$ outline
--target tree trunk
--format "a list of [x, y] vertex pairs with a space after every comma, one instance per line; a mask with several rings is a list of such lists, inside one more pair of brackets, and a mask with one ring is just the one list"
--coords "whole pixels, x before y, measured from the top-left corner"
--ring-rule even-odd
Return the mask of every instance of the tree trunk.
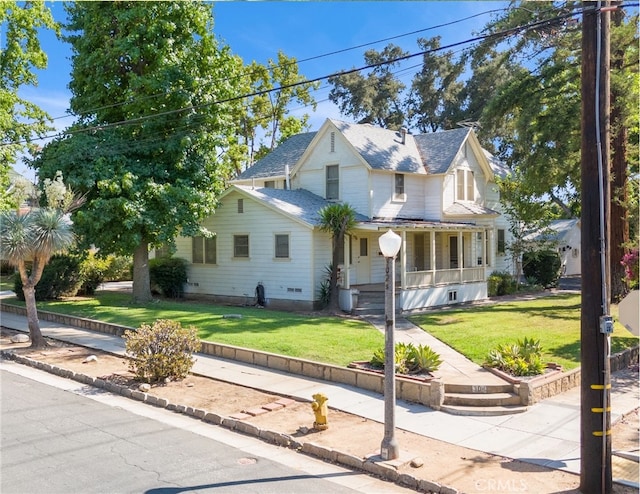
[[133, 259], [133, 299], [134, 303], [145, 303], [152, 300], [150, 285], [149, 263], [148, 242], [142, 241], [139, 246], [135, 249]]
[[[626, 160], [627, 156], [627, 129], [624, 124], [624, 116], [621, 108], [624, 98], [616, 87], [612, 85], [611, 92], [612, 161], [611, 172], [611, 247], [610, 263], [611, 281], [610, 303], [616, 303], [626, 295], [628, 288], [624, 280], [625, 274], [624, 267], [620, 262], [625, 254], [625, 248], [629, 242], [627, 171]], [[624, 47], [612, 47], [611, 64], [613, 71], [621, 70], [624, 62]], [[612, 20], [617, 26], [622, 23], [623, 12], [619, 9], [612, 14]]]
[[23, 282], [23, 292], [25, 297], [25, 301], [27, 313], [27, 318], [29, 333], [31, 341], [31, 348], [43, 348], [47, 346], [46, 341], [41, 332], [39, 324], [35, 294], [35, 286], [31, 284], [25, 285]]
[[336, 314], [339, 310], [339, 300], [338, 277], [339, 258], [338, 257], [340, 242], [344, 242], [344, 234], [338, 234], [332, 238], [333, 245], [332, 254], [332, 266], [330, 284], [330, 288], [329, 309]]

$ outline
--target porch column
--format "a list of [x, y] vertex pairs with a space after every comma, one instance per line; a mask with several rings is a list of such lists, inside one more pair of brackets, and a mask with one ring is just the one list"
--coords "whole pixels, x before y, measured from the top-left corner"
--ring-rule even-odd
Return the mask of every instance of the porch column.
[[485, 228], [482, 232], [482, 263], [483, 267], [487, 267], [488, 263], [488, 254], [487, 250], [488, 248], [487, 235], [487, 231]]
[[407, 246], [406, 237], [406, 231], [400, 231], [401, 238], [400, 261], [400, 275], [401, 289], [405, 289], [406, 285], [406, 244]]
[[489, 265], [495, 269], [496, 267], [496, 260], [495, 256], [496, 254], [495, 237], [495, 233], [494, 229], [490, 229], [489, 232], [488, 253]]
[[459, 282], [462, 283], [464, 279], [463, 277], [464, 261], [463, 235], [462, 231], [458, 231], [458, 253], [459, 267], [458, 265], [459, 273]]
[[351, 255], [351, 243], [352, 239], [350, 235], [345, 235], [344, 242], [344, 272], [343, 277], [344, 289], [350, 289], [350, 284], [351, 262], [350, 263]]
[[431, 253], [431, 262], [432, 282], [432, 286], [435, 286], [436, 282], [436, 231], [433, 229], [430, 233]]

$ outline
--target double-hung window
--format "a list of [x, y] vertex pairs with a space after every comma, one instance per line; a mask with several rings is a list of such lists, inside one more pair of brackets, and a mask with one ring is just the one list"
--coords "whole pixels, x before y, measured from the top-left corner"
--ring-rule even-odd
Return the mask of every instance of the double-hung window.
[[216, 264], [217, 260], [217, 244], [216, 237], [205, 237], [200, 236], [192, 238], [192, 263], [197, 264]]
[[402, 174], [395, 174], [394, 181], [394, 200], [401, 201], [405, 201], [405, 183], [404, 178], [406, 177]]
[[458, 169], [456, 172], [456, 200], [461, 201], [473, 201], [475, 198], [475, 193], [474, 174], [472, 170]]
[[339, 165], [330, 165], [326, 167], [326, 199], [331, 200], [339, 200]]
[[233, 238], [234, 254], [234, 258], [249, 258], [249, 235], [234, 235]]
[[275, 258], [280, 259], [289, 259], [289, 234], [275, 234]]

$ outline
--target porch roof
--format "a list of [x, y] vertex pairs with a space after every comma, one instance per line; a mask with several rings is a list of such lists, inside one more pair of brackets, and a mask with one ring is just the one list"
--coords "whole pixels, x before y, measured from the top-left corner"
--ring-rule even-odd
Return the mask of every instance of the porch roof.
[[473, 223], [432, 221], [424, 220], [411, 220], [407, 219], [389, 220], [375, 219], [368, 221], [357, 223], [357, 229], [373, 231], [379, 231], [391, 228], [400, 231], [422, 230], [441, 231], [482, 231], [487, 228]]
[[450, 216], [475, 216], [480, 215], [499, 216], [499, 213], [496, 211], [478, 204], [474, 203], [469, 203], [455, 202], [444, 211], [444, 214]]

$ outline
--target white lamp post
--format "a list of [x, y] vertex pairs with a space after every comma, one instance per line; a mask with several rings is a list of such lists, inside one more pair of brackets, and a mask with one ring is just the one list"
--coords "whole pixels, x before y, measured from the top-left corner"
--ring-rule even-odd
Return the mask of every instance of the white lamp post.
[[379, 237], [379, 246], [386, 262], [385, 275], [385, 349], [384, 382], [385, 415], [384, 424], [384, 436], [381, 446], [381, 458], [387, 461], [399, 458], [399, 448], [395, 438], [395, 407], [396, 403], [395, 380], [395, 346], [394, 342], [395, 320], [395, 258], [400, 248], [402, 238], [390, 229]]

